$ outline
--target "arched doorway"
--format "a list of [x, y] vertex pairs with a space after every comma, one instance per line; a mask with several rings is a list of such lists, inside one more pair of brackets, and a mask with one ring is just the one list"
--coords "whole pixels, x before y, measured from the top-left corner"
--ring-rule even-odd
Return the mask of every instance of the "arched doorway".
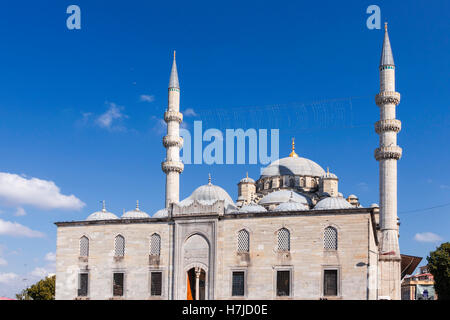
[[187, 300], [205, 300], [206, 280], [206, 273], [203, 269], [198, 267], [195, 267], [188, 270], [186, 276], [187, 296]]

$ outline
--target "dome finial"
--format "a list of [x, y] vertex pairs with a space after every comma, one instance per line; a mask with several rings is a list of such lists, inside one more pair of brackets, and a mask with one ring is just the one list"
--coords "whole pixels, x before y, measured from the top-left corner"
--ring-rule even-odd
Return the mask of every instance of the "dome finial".
[[385, 21], [384, 27], [385, 31], [387, 31], [387, 27], [388, 23], [386, 22]]
[[327, 165], [327, 174], [329, 174], [329, 167]]
[[292, 138], [292, 151], [289, 156], [290, 157], [298, 157], [298, 156], [295, 152], [295, 138]]
[[208, 185], [211, 185], [211, 175], [209, 172], [208, 177]]
[[106, 209], [105, 200], [102, 200], [102, 211], [105, 212], [106, 212]]
[[248, 172], [246, 172], [246, 178], [248, 178]]
[[141, 210], [139, 208], [139, 200], [137, 200], [136, 203], [136, 211], [137, 211]]

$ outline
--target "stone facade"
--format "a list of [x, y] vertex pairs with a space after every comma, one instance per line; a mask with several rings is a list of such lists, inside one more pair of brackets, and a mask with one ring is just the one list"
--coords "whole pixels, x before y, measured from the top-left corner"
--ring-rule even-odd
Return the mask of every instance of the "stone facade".
[[[323, 271], [329, 269], [338, 270], [338, 294], [328, 299], [376, 299], [376, 286], [369, 283], [376, 283], [376, 264], [377, 240], [374, 209], [349, 209], [338, 212], [319, 211], [228, 215], [221, 213], [218, 205], [219, 212], [202, 211], [176, 214], [164, 219], [147, 218], [143, 219], [69, 222], [58, 223], [57, 246], [57, 268], [56, 299], [74, 299], [78, 298], [79, 273], [89, 273], [88, 299], [113, 299], [113, 272], [124, 272], [124, 295], [119, 299], [186, 299], [186, 272], [193, 267], [199, 267], [206, 272], [206, 299], [323, 299]], [[276, 297], [276, 270], [290, 270], [291, 284], [289, 296]], [[243, 271], [245, 275], [245, 296], [232, 297], [232, 271]], [[162, 295], [155, 297], [150, 296], [150, 275], [152, 271], [162, 271]], [[338, 231], [337, 250], [324, 249], [324, 228], [332, 226]], [[277, 251], [277, 230], [285, 228], [290, 232], [290, 251]], [[160, 256], [156, 264], [149, 258], [150, 238], [156, 232], [161, 238]], [[249, 253], [237, 252], [237, 233], [244, 228], [250, 235]], [[125, 255], [119, 258], [114, 256], [114, 238], [121, 234], [125, 239]], [[80, 239], [83, 235], [89, 238], [89, 254], [87, 258], [80, 257]]]

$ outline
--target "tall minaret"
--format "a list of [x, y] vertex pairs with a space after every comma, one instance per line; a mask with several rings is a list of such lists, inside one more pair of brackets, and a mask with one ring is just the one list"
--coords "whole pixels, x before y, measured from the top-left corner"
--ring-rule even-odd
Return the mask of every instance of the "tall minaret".
[[162, 162], [162, 169], [166, 176], [166, 188], [165, 207], [168, 208], [171, 203], [179, 201], [179, 174], [183, 171], [184, 166], [180, 159], [179, 153], [184, 141], [179, 134], [179, 126], [183, 119], [183, 115], [179, 112], [180, 106], [180, 90], [176, 63], [175, 50], [174, 52], [173, 63], [170, 78], [168, 92], [168, 108], [164, 115], [164, 119], [167, 124], [167, 134], [163, 139], [163, 144], [166, 149], [166, 158], [164, 162]]
[[375, 158], [379, 163], [380, 220], [379, 268], [378, 297], [400, 300], [401, 271], [400, 269], [401, 261], [398, 239], [397, 202], [397, 162], [400, 158], [402, 154], [402, 150], [397, 144], [397, 135], [401, 128], [401, 122], [396, 119], [396, 107], [400, 101], [400, 94], [395, 91], [395, 66], [387, 29], [387, 23], [385, 23], [385, 33], [379, 69], [380, 75], [380, 93], [375, 96], [376, 103], [380, 109], [380, 121], [375, 123], [375, 130], [380, 136], [379, 142], [380, 146], [375, 151]]

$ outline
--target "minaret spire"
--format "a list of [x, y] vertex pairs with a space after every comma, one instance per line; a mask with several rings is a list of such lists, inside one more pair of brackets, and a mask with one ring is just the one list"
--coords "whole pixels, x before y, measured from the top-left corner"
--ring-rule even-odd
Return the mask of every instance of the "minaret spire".
[[179, 126], [183, 119], [183, 115], [180, 111], [180, 90], [176, 62], [176, 52], [174, 52], [172, 68], [170, 76], [168, 92], [168, 106], [167, 110], [164, 114], [164, 119], [167, 124], [167, 134], [163, 139], [163, 144], [166, 149], [166, 160], [162, 164], [162, 169], [166, 176], [166, 194], [165, 205], [167, 209], [171, 205], [169, 204], [179, 202], [179, 176], [185, 167], [180, 160], [180, 150], [183, 144], [183, 140], [179, 134]]
[[383, 66], [395, 66], [390, 42], [388, 33], [387, 22], [385, 22], [385, 31], [383, 44], [381, 57], [380, 62], [380, 67]]
[[388, 297], [399, 301], [401, 289], [401, 260], [398, 239], [399, 233], [397, 217], [397, 161], [401, 158], [402, 150], [397, 144], [397, 135], [401, 128], [401, 122], [396, 119], [396, 107], [400, 101], [400, 94], [395, 91], [395, 68], [393, 56], [386, 23], [383, 45], [379, 68], [380, 76], [380, 91], [375, 100], [380, 109], [380, 120], [375, 123], [375, 130], [379, 137], [379, 147], [375, 151], [375, 158], [379, 163], [379, 176], [380, 216], [379, 220], [380, 228], [379, 255], [379, 282], [378, 297]]

